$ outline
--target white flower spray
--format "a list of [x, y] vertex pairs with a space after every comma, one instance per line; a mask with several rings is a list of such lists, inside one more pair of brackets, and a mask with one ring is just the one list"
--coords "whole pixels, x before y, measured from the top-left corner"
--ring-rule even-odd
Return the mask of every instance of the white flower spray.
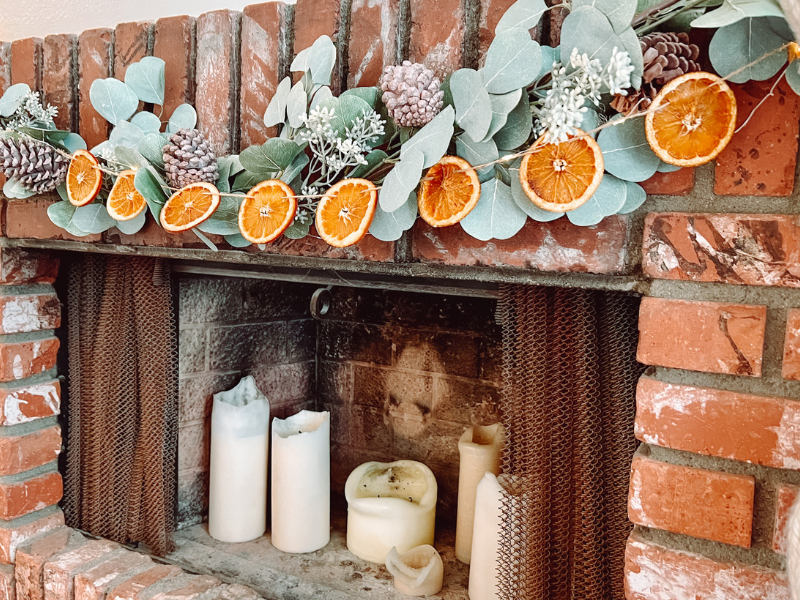
[[54, 119], [58, 113], [57, 107], [51, 106], [44, 107], [41, 102], [39, 93], [29, 91], [20, 105], [16, 110], [3, 125], [4, 130], [15, 130], [23, 127], [54, 128]]
[[630, 76], [634, 70], [629, 54], [614, 47], [609, 63], [604, 67], [599, 59], [590, 59], [587, 54], [579, 54], [574, 47], [567, 67], [557, 62], [553, 64], [550, 87], [547, 91], [540, 106], [534, 106], [537, 130], [544, 133], [546, 143], [559, 143], [567, 140], [581, 124], [591, 102], [599, 107], [602, 92], [626, 95], [626, 88], [631, 86]]

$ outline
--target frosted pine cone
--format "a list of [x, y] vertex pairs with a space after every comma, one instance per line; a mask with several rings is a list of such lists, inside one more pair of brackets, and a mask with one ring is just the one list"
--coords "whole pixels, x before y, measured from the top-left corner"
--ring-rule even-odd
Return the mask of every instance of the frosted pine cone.
[[421, 64], [404, 61], [402, 66], [386, 66], [380, 81], [380, 87], [383, 92], [382, 99], [397, 125], [404, 127], [422, 127], [435, 117], [441, 110], [443, 105], [444, 93], [440, 88], [440, 81], [432, 72]]
[[181, 129], [170, 136], [170, 143], [163, 147], [163, 157], [167, 179], [171, 187], [181, 188], [192, 183], [203, 182], [215, 183], [218, 178], [217, 160], [206, 139], [197, 129]]
[[69, 161], [48, 144], [12, 138], [2, 138], [0, 142], [0, 156], [3, 174], [8, 178], [13, 178], [30, 191], [37, 193], [46, 193], [55, 190], [57, 186], [64, 182], [69, 165]]
[[644, 68], [641, 90], [631, 93], [626, 96], [616, 95], [611, 104], [612, 108], [622, 113], [628, 114], [636, 109], [641, 110], [646, 110], [661, 88], [670, 81], [686, 73], [699, 71], [699, 47], [689, 43], [689, 34], [669, 32], [648, 34], [639, 39], [643, 55]]

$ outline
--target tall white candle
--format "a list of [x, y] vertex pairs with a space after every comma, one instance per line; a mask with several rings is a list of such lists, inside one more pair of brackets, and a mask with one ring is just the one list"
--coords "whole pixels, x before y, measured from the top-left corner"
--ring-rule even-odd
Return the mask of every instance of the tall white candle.
[[457, 519], [455, 550], [457, 559], [466, 564], [470, 564], [477, 486], [487, 471], [499, 476], [501, 465], [501, 457], [505, 439], [505, 431], [502, 424], [497, 423], [489, 426], [478, 426], [467, 429], [461, 437], [458, 445], [460, 456]]
[[271, 492], [272, 506], [271, 537], [273, 545], [281, 551], [295, 553], [313, 552], [327, 545], [330, 539], [330, 416], [329, 412], [302, 411], [284, 420], [274, 419], [272, 426], [272, 487]]
[[209, 535], [223, 542], [244, 542], [260, 537], [266, 530], [267, 477], [269, 442], [269, 402], [256, 387], [253, 377], [247, 375], [234, 389], [214, 395], [211, 422], [209, 517]]
[[437, 482], [431, 470], [423, 464], [415, 461], [403, 460], [391, 463], [369, 462], [356, 468], [349, 476], [344, 489], [348, 505], [347, 547], [353, 554], [367, 561], [383, 564], [390, 549], [395, 546], [398, 552], [404, 553], [420, 545], [432, 545], [434, 540], [435, 512], [437, 497]]
[[477, 486], [475, 513], [468, 592], [470, 600], [498, 600], [498, 575], [497, 570], [500, 553], [500, 535], [502, 531], [502, 502], [504, 490], [494, 473], [487, 472]]
[[430, 596], [436, 594], [441, 590], [443, 583], [443, 562], [440, 555], [433, 546], [423, 545], [412, 549], [405, 553], [399, 554], [396, 548], [392, 548], [386, 556], [386, 569], [393, 575], [395, 588], [402, 594], [410, 596]]

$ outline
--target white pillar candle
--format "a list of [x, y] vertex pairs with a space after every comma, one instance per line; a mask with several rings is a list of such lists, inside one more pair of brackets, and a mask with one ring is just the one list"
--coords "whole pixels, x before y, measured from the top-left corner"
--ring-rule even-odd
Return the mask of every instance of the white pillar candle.
[[209, 535], [223, 542], [244, 542], [260, 537], [266, 530], [267, 477], [269, 442], [269, 402], [256, 387], [253, 377], [247, 376], [232, 390], [214, 395], [211, 422], [209, 514]]
[[429, 545], [423, 545], [412, 549], [400, 555], [394, 546], [386, 556], [386, 567], [394, 577], [395, 588], [402, 594], [410, 596], [430, 596], [438, 593], [442, 589], [444, 568], [441, 557], [434, 547]]
[[402, 460], [391, 463], [369, 462], [356, 468], [349, 476], [344, 489], [348, 505], [347, 544], [348, 550], [363, 560], [383, 564], [390, 549], [395, 546], [401, 554], [421, 545], [432, 545], [434, 540], [435, 512], [437, 497], [437, 482], [431, 470], [423, 464], [415, 461]]
[[456, 539], [455, 550], [457, 559], [466, 564], [470, 564], [477, 486], [487, 471], [499, 476], [501, 465], [501, 457], [505, 439], [505, 431], [502, 424], [497, 423], [489, 426], [478, 426], [467, 429], [461, 437], [458, 445], [460, 457]]
[[475, 513], [468, 592], [470, 600], [498, 600], [498, 561], [500, 554], [500, 537], [502, 530], [502, 502], [504, 491], [501, 484], [493, 473], [487, 472], [477, 486]]
[[330, 416], [329, 412], [302, 411], [284, 420], [274, 419], [272, 425], [272, 482], [271, 497], [272, 514], [271, 537], [273, 545], [281, 551], [295, 553], [313, 552], [327, 545], [330, 539]]

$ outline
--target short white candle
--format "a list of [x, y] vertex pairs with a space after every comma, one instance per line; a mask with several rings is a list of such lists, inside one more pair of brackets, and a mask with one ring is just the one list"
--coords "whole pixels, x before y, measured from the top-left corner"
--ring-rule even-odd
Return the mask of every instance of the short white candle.
[[363, 560], [383, 564], [390, 549], [395, 546], [401, 554], [421, 545], [432, 545], [434, 540], [435, 512], [437, 497], [437, 482], [431, 470], [423, 464], [415, 461], [402, 460], [391, 463], [369, 462], [356, 468], [349, 476], [344, 489], [348, 505], [347, 544], [348, 550]]
[[327, 545], [330, 539], [330, 416], [329, 412], [302, 411], [284, 420], [274, 419], [272, 425], [272, 477], [271, 502], [272, 512], [271, 539], [274, 546], [283, 552], [298, 553], [313, 552]]
[[394, 577], [395, 588], [402, 594], [410, 596], [430, 596], [438, 593], [442, 589], [444, 568], [442, 558], [433, 546], [423, 545], [412, 549], [405, 553], [399, 554], [396, 548], [392, 548], [386, 556], [386, 567]]
[[457, 519], [455, 550], [457, 559], [466, 564], [470, 564], [477, 486], [487, 471], [499, 476], [501, 465], [501, 457], [505, 439], [505, 431], [501, 423], [486, 426], [478, 426], [467, 429], [460, 439], [458, 446], [460, 455]]
[[216, 539], [225, 542], [244, 542], [260, 537], [266, 531], [267, 479], [269, 440], [269, 403], [256, 387], [253, 377], [247, 376], [232, 390], [216, 394], [213, 400], [211, 423], [209, 514], [209, 534]]
[[502, 530], [502, 500], [505, 492], [497, 477], [488, 471], [481, 480], [477, 488], [469, 581], [469, 600], [498, 600], [498, 560], [500, 556], [500, 537]]

